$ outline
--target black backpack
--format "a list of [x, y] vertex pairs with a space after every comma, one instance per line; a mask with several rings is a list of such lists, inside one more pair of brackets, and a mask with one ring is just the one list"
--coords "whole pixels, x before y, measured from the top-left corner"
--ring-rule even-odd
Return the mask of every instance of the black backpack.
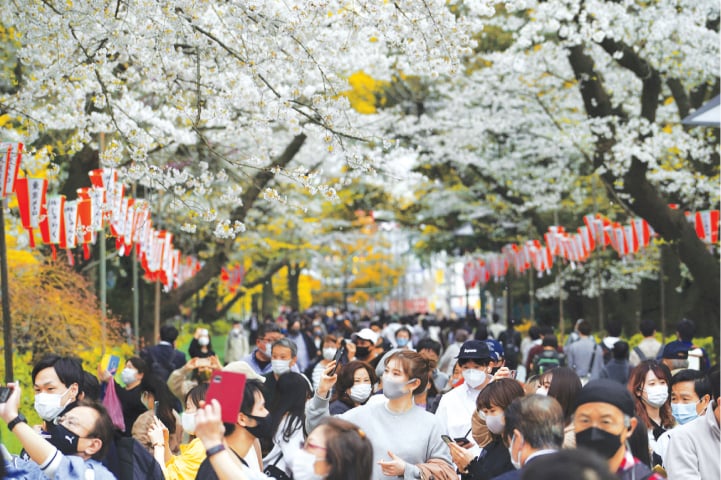
[[535, 373], [540, 375], [552, 369], [565, 365], [565, 357], [555, 350], [545, 350], [535, 356], [532, 362]]
[[114, 441], [110, 446], [103, 463], [119, 480], [163, 480], [164, 476], [161, 467], [152, 455], [136, 440], [132, 437], [124, 437], [118, 431], [115, 436]]

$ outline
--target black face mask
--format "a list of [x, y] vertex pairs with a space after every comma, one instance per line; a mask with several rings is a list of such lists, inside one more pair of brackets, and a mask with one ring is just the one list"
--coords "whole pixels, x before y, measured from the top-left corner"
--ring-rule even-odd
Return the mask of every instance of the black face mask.
[[357, 346], [356, 349], [356, 357], [360, 358], [361, 359], [368, 357], [370, 353], [370, 348], [368, 347], [363, 347]]
[[47, 440], [61, 452], [66, 455], [72, 455], [78, 453], [78, 444], [80, 436], [70, 431], [60, 424], [53, 424], [48, 426], [50, 436]]
[[621, 439], [620, 435], [615, 435], [595, 427], [592, 427], [575, 434], [576, 438], [576, 443], [578, 447], [584, 447], [594, 451], [603, 457], [609, 459], [614, 456], [621, 446]]
[[265, 438], [272, 438], [275, 432], [273, 430], [272, 419], [270, 415], [264, 417], [260, 417], [249, 415], [247, 416], [257, 421], [257, 425], [253, 427], [245, 427], [247, 431], [255, 437], [260, 439]]

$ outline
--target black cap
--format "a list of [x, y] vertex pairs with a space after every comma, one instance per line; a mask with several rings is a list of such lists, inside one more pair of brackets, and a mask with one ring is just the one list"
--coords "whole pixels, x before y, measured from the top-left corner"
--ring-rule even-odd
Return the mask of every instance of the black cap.
[[456, 358], [460, 360], [466, 359], [481, 360], [493, 360], [488, 344], [484, 341], [478, 340], [469, 340], [462, 344], [459, 354]]
[[607, 379], [600, 379], [591, 381], [584, 386], [577, 396], [576, 403], [574, 409], [575, 411], [582, 404], [599, 402], [600, 403], [606, 403], [615, 406], [625, 414], [632, 418], [635, 414], [635, 408], [634, 401], [630, 393], [625, 386], [616, 381]]
[[688, 352], [689, 348], [681, 342], [677, 341], [673, 341], [664, 346], [662, 353], [662, 358], [667, 359], [688, 359]]

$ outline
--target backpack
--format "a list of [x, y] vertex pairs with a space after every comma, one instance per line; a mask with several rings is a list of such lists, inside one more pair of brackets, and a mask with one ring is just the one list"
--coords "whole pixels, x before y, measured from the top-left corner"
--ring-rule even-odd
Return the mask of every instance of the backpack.
[[554, 350], [544, 350], [544, 351], [536, 355], [533, 360], [534, 373], [540, 375], [550, 370], [564, 365], [564, 359], [561, 354]]
[[136, 440], [132, 437], [124, 437], [117, 432], [114, 441], [111, 445], [103, 462], [107, 469], [111, 471], [119, 480], [163, 480], [164, 476], [161, 467], [152, 455]]

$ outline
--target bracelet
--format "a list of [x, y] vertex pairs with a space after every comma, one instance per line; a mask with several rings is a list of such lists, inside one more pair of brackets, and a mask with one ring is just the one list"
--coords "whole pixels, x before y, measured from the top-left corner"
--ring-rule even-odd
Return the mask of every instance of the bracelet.
[[206, 450], [206, 457], [210, 458], [212, 456], [225, 450], [226, 449], [225, 445], [221, 443]]

